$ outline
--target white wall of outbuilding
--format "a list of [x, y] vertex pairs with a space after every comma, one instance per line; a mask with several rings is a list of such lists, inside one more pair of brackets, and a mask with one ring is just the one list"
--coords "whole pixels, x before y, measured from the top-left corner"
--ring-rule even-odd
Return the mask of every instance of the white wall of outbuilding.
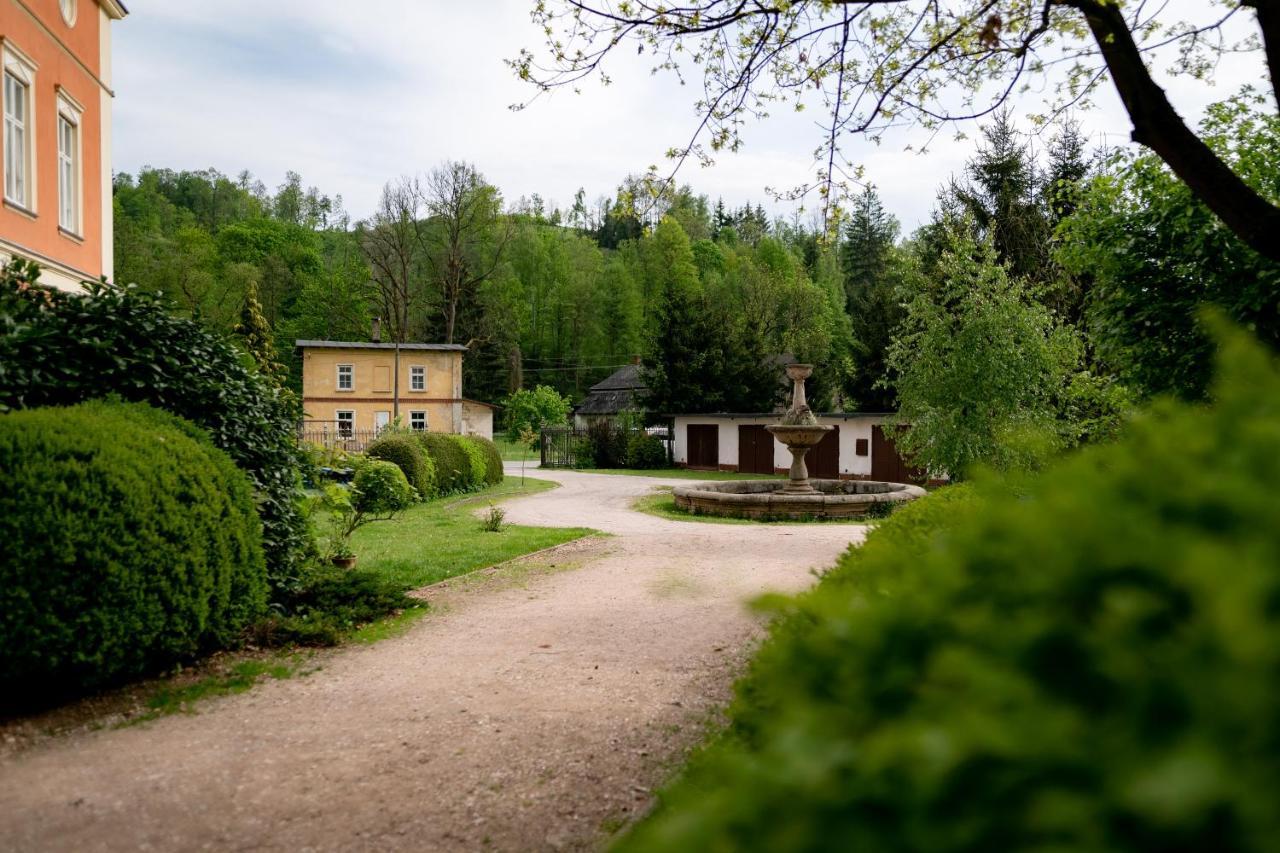
[[[688, 465], [688, 425], [717, 425], [720, 466], [737, 466], [739, 460], [738, 425], [766, 425], [779, 423], [779, 415], [707, 415], [681, 415], [674, 418], [675, 430], [673, 456], [677, 465]], [[825, 414], [817, 416], [819, 423], [836, 427], [839, 431], [839, 471], [842, 477], [870, 477], [871, 469], [872, 426], [884, 423], [886, 415], [839, 415]], [[788, 469], [792, 463], [790, 453], [783, 444], [774, 440], [774, 469]], [[863, 456], [856, 455], [857, 439], [866, 440], [867, 454]]]

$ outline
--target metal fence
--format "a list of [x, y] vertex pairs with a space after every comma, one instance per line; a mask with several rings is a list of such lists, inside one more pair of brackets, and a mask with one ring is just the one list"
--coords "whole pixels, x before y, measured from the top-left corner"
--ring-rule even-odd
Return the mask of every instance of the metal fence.
[[581, 430], [570, 427], [552, 427], [541, 430], [541, 466], [548, 468], [568, 468], [579, 467], [579, 461], [590, 457], [586, 430]]
[[[598, 461], [593, 458], [589, 436], [589, 430], [568, 426], [543, 428], [541, 432], [541, 467], [553, 468], [597, 467]], [[663, 443], [669, 465], [672, 457], [672, 448], [669, 431], [663, 427], [652, 427], [645, 430], [628, 430], [627, 435], [646, 434], [656, 438]], [[627, 439], [622, 439], [624, 447]]]
[[340, 450], [348, 452], [362, 452], [381, 434], [379, 429], [349, 429], [340, 427], [335, 424], [318, 424], [310, 423], [299, 429], [298, 436], [300, 442], [330, 450]]

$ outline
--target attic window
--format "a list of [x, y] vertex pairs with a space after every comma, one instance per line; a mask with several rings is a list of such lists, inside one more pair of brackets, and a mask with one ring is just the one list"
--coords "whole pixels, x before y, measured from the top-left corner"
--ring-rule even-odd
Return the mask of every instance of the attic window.
[[59, 0], [59, 7], [63, 18], [68, 26], [74, 26], [77, 16], [77, 0]]

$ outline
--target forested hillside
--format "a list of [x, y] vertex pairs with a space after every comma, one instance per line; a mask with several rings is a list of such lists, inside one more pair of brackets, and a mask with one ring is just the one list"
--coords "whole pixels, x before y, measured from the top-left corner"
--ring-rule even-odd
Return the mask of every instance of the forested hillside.
[[[464, 343], [469, 347], [466, 395], [497, 402], [518, 388], [546, 384], [573, 398], [637, 354], [644, 356], [653, 412], [768, 409], [778, 393], [776, 356], [784, 353], [818, 365], [811, 394], [819, 408], [901, 412], [937, 454], [940, 438], [966, 449], [930, 462], [961, 467], [979, 459], [998, 460], [1012, 433], [1029, 427], [1067, 445], [1108, 433], [1129, 401], [1169, 390], [1193, 399], [1204, 394], [1207, 346], [1187, 305], [1213, 301], [1275, 343], [1273, 265], [1247, 250], [1149, 156], [1090, 151], [1086, 133], [1072, 123], [1033, 137], [999, 114], [984, 128], [966, 169], [940, 186], [932, 220], [908, 235], [871, 187], [854, 198], [834, 234], [811, 218], [770, 219], [760, 204], [731, 208], [686, 186], [654, 195], [643, 181], [627, 177], [612, 194], [589, 205], [582, 189], [566, 210], [534, 198], [507, 199], [471, 164], [450, 161], [424, 175], [390, 180], [372, 217], [353, 222], [341, 203], [293, 174], [273, 193], [247, 173], [146, 171], [116, 176], [116, 278], [161, 290], [177, 309], [230, 332], [255, 294], [291, 383], [298, 383], [294, 338], [367, 339], [374, 316], [391, 339]], [[1278, 126], [1243, 95], [1215, 107], [1205, 125], [1206, 139], [1261, 184], [1275, 178], [1263, 154], [1275, 142]], [[1177, 272], [1183, 255], [1200, 265], [1194, 280]]]

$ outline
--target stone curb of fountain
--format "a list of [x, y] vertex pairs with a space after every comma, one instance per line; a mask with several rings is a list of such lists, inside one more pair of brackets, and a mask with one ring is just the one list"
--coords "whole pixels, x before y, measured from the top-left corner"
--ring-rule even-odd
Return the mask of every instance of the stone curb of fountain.
[[925, 489], [913, 485], [872, 481], [810, 480], [816, 494], [795, 494], [783, 492], [784, 481], [738, 481], [693, 484], [674, 488], [673, 494], [677, 508], [694, 513], [733, 517], [791, 520], [853, 518], [867, 515], [875, 504], [906, 502], [926, 495]]

